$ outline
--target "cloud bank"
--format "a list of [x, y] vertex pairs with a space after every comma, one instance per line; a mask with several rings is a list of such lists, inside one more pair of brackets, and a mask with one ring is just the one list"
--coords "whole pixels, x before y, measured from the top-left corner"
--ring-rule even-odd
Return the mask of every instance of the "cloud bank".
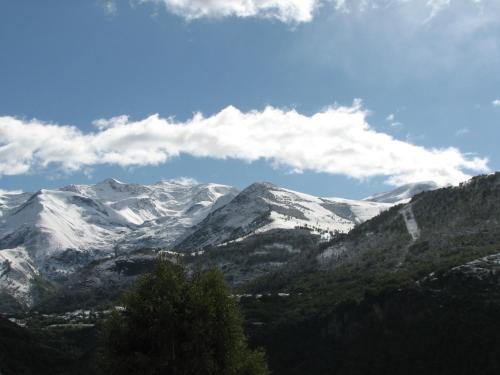
[[105, 164], [127, 167], [138, 166], [159, 165], [185, 153], [194, 157], [220, 159], [232, 158], [250, 162], [263, 159], [278, 167], [283, 167], [298, 173], [305, 170], [350, 176], [357, 179], [385, 176], [388, 182], [394, 185], [425, 180], [433, 180], [441, 184], [457, 183], [470, 177], [468, 173], [488, 171], [487, 159], [464, 154], [455, 148], [430, 149], [393, 138], [389, 135], [375, 130], [366, 122], [366, 112], [358, 101], [349, 107], [333, 107], [309, 116], [290, 110], [268, 107], [261, 111], [242, 112], [232, 105], [207, 118], [199, 113], [183, 123], [153, 115], [139, 121], [131, 121], [126, 115], [94, 122], [95, 132], [84, 133], [74, 126], [49, 124], [36, 120], [25, 121], [14, 117], [0, 117], [0, 175], [15, 175], [29, 173], [50, 167], [57, 167], [69, 172]]

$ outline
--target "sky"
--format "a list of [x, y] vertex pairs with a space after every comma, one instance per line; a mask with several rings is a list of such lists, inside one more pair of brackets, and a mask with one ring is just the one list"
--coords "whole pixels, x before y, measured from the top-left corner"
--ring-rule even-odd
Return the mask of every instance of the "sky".
[[110, 176], [126, 182], [147, 183], [189, 176], [201, 182], [217, 182], [242, 188], [256, 181], [269, 181], [284, 187], [316, 195], [361, 198], [405, 183], [432, 180], [442, 185], [459, 183], [472, 176], [500, 169], [500, 21], [500, 1], [494, 0], [167, 0], [12, 1], [0, 0], [0, 190], [33, 191], [76, 183], [94, 183]]

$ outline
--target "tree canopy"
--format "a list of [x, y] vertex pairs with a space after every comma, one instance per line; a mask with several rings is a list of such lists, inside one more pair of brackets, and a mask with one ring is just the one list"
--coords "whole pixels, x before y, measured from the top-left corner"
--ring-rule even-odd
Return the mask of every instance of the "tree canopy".
[[189, 275], [183, 267], [161, 259], [153, 272], [141, 278], [135, 289], [127, 294], [124, 299], [124, 312], [115, 311], [106, 323], [102, 356], [102, 369], [109, 374], [137, 374], [148, 375], [153, 374], [192, 375], [263, 375], [268, 373], [262, 352], [250, 350], [242, 326], [243, 321], [235, 301], [230, 295], [230, 290], [219, 270], [197, 271]]

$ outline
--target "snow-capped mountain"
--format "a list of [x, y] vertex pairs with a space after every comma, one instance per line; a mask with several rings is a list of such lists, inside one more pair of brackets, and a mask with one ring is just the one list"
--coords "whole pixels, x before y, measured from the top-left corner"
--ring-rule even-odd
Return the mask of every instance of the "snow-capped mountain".
[[[117, 232], [115, 228], [126, 229], [128, 222], [111, 208], [103, 203], [69, 191], [40, 190], [29, 198], [26, 202], [7, 213], [0, 228], [0, 248], [11, 248], [21, 244], [31, 249], [44, 249], [44, 256], [68, 249], [84, 249], [105, 247]], [[37, 252], [36, 256], [43, 256]]]
[[35, 193], [0, 193], [0, 293], [8, 294], [24, 305], [32, 305], [34, 296], [32, 289], [33, 282], [63, 283], [92, 262], [101, 262], [103, 267], [113, 268], [113, 259], [126, 262], [129, 257], [140, 257], [137, 252], [142, 249], [158, 249], [185, 252], [196, 251], [208, 245], [221, 245], [233, 241], [240, 241], [251, 235], [279, 229], [307, 228], [327, 239], [333, 232], [347, 232], [355, 225], [371, 218], [400, 200], [389, 197], [404, 197], [420, 189], [407, 187], [401, 191], [375, 196], [372, 201], [365, 200], [359, 201], [336, 198], [321, 198], [278, 187], [269, 183], [255, 183], [240, 192], [234, 187], [216, 184], [200, 184], [187, 181], [164, 181], [149, 185], [130, 184], [111, 179], [107, 179], [94, 185], [70, 185], [57, 190], [41, 190]]
[[199, 249], [209, 245], [223, 244], [228, 241], [237, 241], [249, 235], [263, 232], [273, 229], [293, 229], [299, 227], [307, 227], [326, 236], [333, 232], [347, 232], [357, 224], [369, 219], [393, 205], [389, 203], [349, 200], [338, 198], [321, 198], [298, 192], [278, 187], [270, 183], [263, 182], [250, 185], [228, 204], [212, 213], [196, 226], [192, 228], [184, 238], [175, 247], [180, 251]]
[[4, 191], [0, 189], [0, 220], [3, 215], [7, 212], [13, 208], [18, 206], [25, 202], [33, 193], [12, 192]]
[[[212, 184], [190, 184], [171, 182], [161, 182], [150, 186], [122, 183], [112, 178], [94, 185], [71, 185], [58, 190], [40, 190], [18, 206], [7, 210], [0, 224], [0, 249], [23, 245], [30, 249], [44, 249], [43, 256], [37, 251], [36, 255], [43, 257], [69, 249], [78, 250], [104, 250], [115, 244], [128, 243], [128, 236], [139, 231], [144, 237], [149, 229], [153, 231], [159, 225], [163, 231], [170, 226], [179, 226], [187, 228], [202, 220], [210, 211], [226, 203], [236, 195], [237, 190], [228, 186]], [[162, 246], [167, 246], [171, 240], [167, 240]]]
[[88, 198], [100, 201], [113, 209], [129, 223], [140, 225], [146, 222], [164, 217], [181, 217], [191, 223], [196, 222], [205, 217], [215, 203], [219, 206], [225, 203], [237, 194], [238, 190], [232, 187], [216, 184], [199, 184], [183, 181], [164, 181], [151, 185], [127, 184], [114, 179], [107, 179], [94, 185], [72, 185], [62, 188], [63, 191], [71, 191]]
[[411, 199], [414, 196], [422, 192], [434, 190], [438, 189], [440, 186], [432, 181], [426, 181], [424, 182], [412, 183], [403, 185], [391, 191], [379, 193], [364, 199], [366, 201], [378, 202], [383, 203], [395, 203], [393, 204], [405, 203]]
[[54, 281], [67, 276], [93, 260], [105, 258], [119, 251], [123, 252], [151, 246], [168, 247], [186, 230], [200, 221], [212, 210], [224, 205], [236, 195], [238, 190], [233, 187], [215, 184], [199, 184], [173, 181], [161, 182], [151, 185], [126, 184], [110, 178], [95, 185], [72, 185], [56, 190], [41, 190], [33, 194], [11, 194], [2, 196], [2, 216], [0, 220], [0, 287], [29, 305], [29, 284], [37, 274]]

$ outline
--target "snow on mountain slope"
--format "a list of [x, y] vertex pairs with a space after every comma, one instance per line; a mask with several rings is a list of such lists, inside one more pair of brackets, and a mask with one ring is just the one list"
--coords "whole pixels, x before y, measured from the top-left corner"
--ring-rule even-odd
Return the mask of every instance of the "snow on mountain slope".
[[103, 248], [109, 245], [112, 240], [118, 236], [118, 227], [122, 231], [127, 229], [127, 222], [112, 209], [98, 201], [68, 191], [40, 190], [20, 206], [9, 212], [0, 225], [0, 249], [11, 248], [22, 244], [32, 251], [32, 255], [39, 260], [58, 252], [68, 249], [88, 249]]
[[168, 247], [189, 228], [196, 224], [206, 217], [209, 212], [220, 207], [230, 201], [239, 191], [233, 187], [217, 184], [199, 184], [187, 181], [164, 181], [151, 185], [128, 184], [112, 179], [108, 179], [94, 185], [73, 185], [63, 188], [63, 190], [74, 191], [84, 196], [102, 201], [136, 228], [118, 243], [120, 249], [128, 249], [140, 247]]
[[399, 187], [391, 191], [381, 193], [365, 198], [364, 201], [378, 202], [383, 203], [392, 203], [396, 204], [408, 202], [413, 196], [418, 194], [422, 192], [434, 190], [439, 188], [439, 185], [432, 181], [424, 181], [426, 182], [413, 183], [407, 184]]
[[[214, 184], [189, 185], [169, 182], [162, 182], [151, 186], [157, 191], [154, 196], [156, 209], [164, 211], [164, 215], [144, 222], [136, 228], [123, 245], [134, 248], [139, 246], [160, 247], [169, 247], [188, 230], [202, 220], [211, 212], [226, 204], [237, 195], [238, 190], [227, 186]], [[121, 203], [115, 203], [112, 207], [116, 207]]]
[[375, 202], [360, 200], [354, 200], [339, 198], [323, 198], [326, 200], [334, 202], [338, 211], [341, 206], [352, 212], [355, 224], [358, 224], [368, 220], [379, 214], [383, 211], [393, 206], [393, 203], [381, 202]]
[[0, 189], [0, 218], [5, 215], [9, 211], [25, 202], [33, 193], [27, 193], [12, 191], [4, 191]]
[[448, 271], [448, 274], [456, 273], [457, 272], [466, 274], [474, 277], [480, 279], [488, 278], [500, 273], [500, 253], [496, 253], [491, 255], [474, 260], [466, 263], [460, 266], [455, 267]]
[[146, 222], [164, 217], [180, 217], [191, 225], [201, 220], [212, 208], [220, 198], [226, 197], [226, 201], [223, 199], [216, 204], [220, 205], [233, 197], [238, 193], [237, 189], [228, 186], [215, 184], [198, 184], [186, 182], [164, 181], [151, 185], [128, 184], [112, 179], [107, 179], [94, 185], [70, 185], [61, 190], [72, 191], [86, 197], [98, 200], [111, 207], [126, 220], [133, 224], [140, 225]]
[[125, 184], [111, 178], [94, 185], [71, 185], [58, 190], [41, 190], [30, 196], [26, 194], [0, 194], [0, 266], [0, 289], [26, 303], [30, 301], [29, 292], [33, 275], [38, 274], [51, 280], [63, 278], [94, 260], [129, 251], [150, 246], [167, 247], [190, 227], [200, 221], [212, 210], [226, 204], [239, 192], [234, 188], [225, 185], [170, 182], [162, 182], [152, 185]]
[[[273, 195], [273, 199], [267, 201], [273, 209], [271, 215], [272, 223], [260, 228], [255, 232], [262, 232], [270, 229], [279, 228], [294, 228], [298, 226], [309, 226], [322, 231], [333, 232], [331, 231], [347, 232], [355, 225], [371, 218], [377, 215], [382, 211], [392, 206], [391, 204], [359, 201], [339, 198], [321, 198], [290, 190], [275, 187], [271, 189]], [[280, 213], [276, 211], [276, 205], [285, 210], [295, 207], [302, 213], [297, 216]]]
[[[109, 179], [95, 185], [71, 185], [60, 190], [41, 190], [26, 200], [19, 198], [17, 207], [11, 203], [0, 222], [0, 250], [23, 245], [38, 259], [67, 249], [82, 250], [108, 249], [118, 243], [127, 243], [128, 235], [135, 240], [138, 236], [135, 231], [143, 238], [150, 230], [160, 237], [162, 232], [168, 232], [170, 227], [179, 228], [176, 233], [201, 221], [213, 209], [225, 204], [237, 194], [237, 190], [228, 186], [213, 184], [190, 184], [171, 182], [162, 182], [148, 186], [121, 183], [115, 180]], [[175, 236], [169, 233], [172, 240]]]
[[31, 305], [33, 301], [30, 291], [30, 287], [33, 280], [39, 273], [35, 265], [23, 247], [12, 248], [0, 251], [0, 283], [1, 289], [9, 294], [23, 305]]
[[355, 225], [371, 218], [420, 188], [408, 187], [390, 194], [374, 196], [372, 201], [359, 201], [336, 198], [321, 198], [278, 187], [269, 183], [254, 183], [241, 192], [233, 187], [215, 184], [200, 184], [187, 181], [164, 181], [149, 185], [130, 184], [108, 179], [93, 185], [70, 185], [58, 190], [41, 190], [34, 194], [16, 194], [0, 192], [0, 292], [6, 292], [25, 304], [33, 303], [31, 285], [34, 280], [45, 280], [51, 282], [62, 282], [93, 261], [112, 260], [118, 257], [126, 257], [141, 249], [175, 249], [179, 251], [193, 251], [208, 245], [219, 245], [273, 229], [292, 229], [298, 227], [306, 227], [327, 238], [334, 231], [347, 232]]
[[228, 241], [238, 240], [251, 234], [264, 232], [273, 229], [292, 229], [298, 227], [308, 227], [319, 232], [347, 232], [356, 224], [366, 220], [388, 208], [393, 204], [349, 200], [337, 198], [321, 198], [290, 190], [281, 188], [265, 182], [252, 184], [242, 192], [227, 205], [209, 215], [201, 222], [189, 231], [187, 235], [177, 244], [177, 248], [182, 250], [191, 250], [209, 245], [222, 244]]

